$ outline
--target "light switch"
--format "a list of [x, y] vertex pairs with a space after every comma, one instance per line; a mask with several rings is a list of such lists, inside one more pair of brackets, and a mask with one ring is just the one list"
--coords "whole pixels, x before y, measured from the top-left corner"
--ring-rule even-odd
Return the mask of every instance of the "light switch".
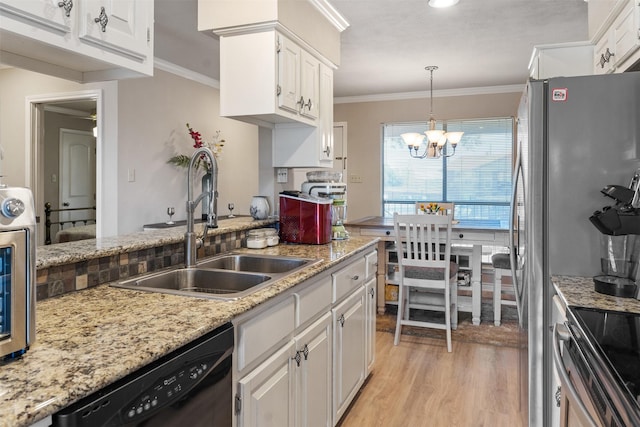
[[288, 181], [288, 169], [284, 168], [278, 168], [277, 171], [277, 183], [287, 183]]
[[128, 168], [128, 182], [135, 182], [135, 170], [134, 168], [130, 168], [129, 170]]

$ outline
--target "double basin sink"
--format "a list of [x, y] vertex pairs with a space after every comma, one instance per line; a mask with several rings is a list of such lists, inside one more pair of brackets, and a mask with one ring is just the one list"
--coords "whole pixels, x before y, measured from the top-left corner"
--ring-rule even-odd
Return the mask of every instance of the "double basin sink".
[[149, 274], [111, 285], [115, 287], [144, 291], [213, 299], [230, 300], [241, 298], [259, 290], [280, 279], [319, 262], [321, 260], [294, 257], [231, 253], [203, 260], [197, 263], [195, 267], [189, 268], [176, 268]]

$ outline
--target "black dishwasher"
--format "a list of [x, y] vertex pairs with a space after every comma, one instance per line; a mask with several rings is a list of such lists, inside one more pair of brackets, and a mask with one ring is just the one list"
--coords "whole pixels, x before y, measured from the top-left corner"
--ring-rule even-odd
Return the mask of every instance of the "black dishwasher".
[[77, 402], [53, 415], [53, 426], [68, 427], [91, 426], [189, 426], [226, 427], [232, 424], [232, 394], [231, 371], [233, 343], [233, 326], [228, 323], [202, 337]]

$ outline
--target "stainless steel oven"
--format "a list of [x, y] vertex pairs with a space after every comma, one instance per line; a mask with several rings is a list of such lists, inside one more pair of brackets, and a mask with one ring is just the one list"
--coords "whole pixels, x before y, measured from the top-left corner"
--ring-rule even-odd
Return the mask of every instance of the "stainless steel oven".
[[29, 189], [21, 188], [4, 187], [0, 185], [0, 358], [15, 358], [23, 355], [35, 340], [35, 218], [32, 195]]
[[79, 401], [53, 415], [53, 427], [111, 426], [214, 427], [228, 427], [232, 425], [233, 409], [232, 368], [232, 355], [234, 339], [233, 326], [228, 323], [202, 337]]
[[576, 307], [568, 307], [566, 324], [556, 324], [554, 328], [554, 360], [561, 379], [561, 427], [588, 426], [604, 426], [609, 427], [640, 426], [640, 407], [638, 400], [640, 393], [640, 346], [640, 315], [636, 314]]

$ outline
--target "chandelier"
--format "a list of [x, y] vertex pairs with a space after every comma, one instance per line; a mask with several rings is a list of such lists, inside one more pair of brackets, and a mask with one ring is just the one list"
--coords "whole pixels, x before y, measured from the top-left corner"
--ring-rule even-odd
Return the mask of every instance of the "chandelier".
[[[409, 149], [410, 156], [416, 158], [431, 158], [450, 157], [455, 154], [456, 147], [462, 138], [463, 132], [447, 132], [436, 129], [436, 121], [433, 115], [433, 71], [437, 70], [439, 66], [428, 66], [424, 69], [430, 72], [430, 118], [428, 122], [428, 129], [424, 134], [416, 133], [408, 133], [400, 134]], [[419, 154], [419, 149], [424, 144], [426, 145], [424, 153]]]

